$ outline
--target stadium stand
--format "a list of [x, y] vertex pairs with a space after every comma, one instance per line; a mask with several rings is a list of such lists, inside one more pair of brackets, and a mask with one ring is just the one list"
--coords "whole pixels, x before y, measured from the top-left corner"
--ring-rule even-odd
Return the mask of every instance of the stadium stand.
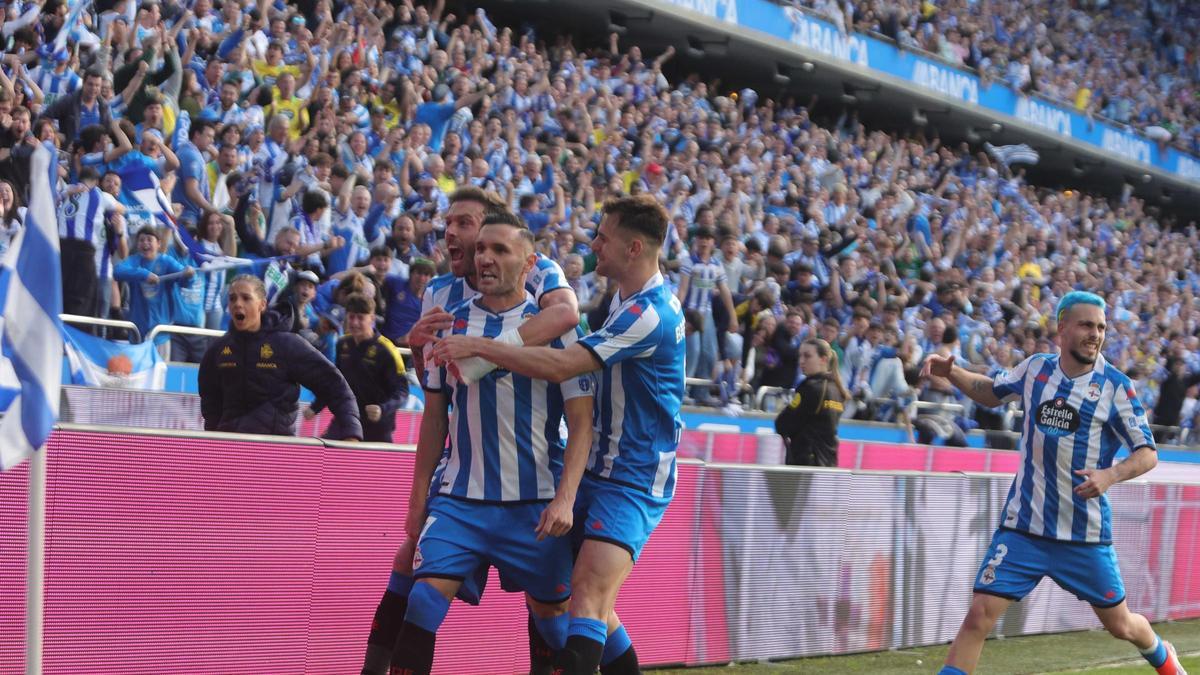
[[[1100, 288], [1113, 309], [1106, 358], [1134, 375], [1147, 406], [1154, 406], [1172, 362], [1184, 365], [1171, 387], [1170, 425], [1189, 429], [1196, 414], [1196, 391], [1177, 385], [1200, 368], [1196, 224], [1128, 193], [1090, 193], [1033, 184], [1002, 154], [940, 139], [935, 127], [875, 128], [839, 102], [778, 98], [717, 83], [685, 49], [648, 54], [614, 32], [587, 43], [533, 24], [500, 25], [483, 8], [452, 15], [442, 2], [198, 3], [63, 3], [13, 3], [5, 7], [0, 132], [7, 141], [0, 167], [5, 242], [21, 227], [32, 137], [55, 138], [63, 149], [62, 186], [83, 186], [63, 202], [62, 233], [74, 239], [76, 220], [91, 234], [100, 291], [94, 314], [133, 320], [152, 285], [114, 282], [112, 273], [142, 226], [166, 227], [165, 255], [184, 266], [254, 270], [295, 316], [295, 328], [326, 350], [338, 331], [329, 317], [345, 278], [379, 288], [381, 316], [405, 311], [407, 266], [424, 257], [444, 267], [439, 211], [453, 188], [470, 183], [498, 191], [538, 234], [541, 252], [560, 261], [593, 326], [604, 318], [606, 291], [588, 247], [604, 199], [643, 191], [661, 198], [674, 220], [663, 265], [674, 285], [693, 268], [695, 228], [716, 231], [715, 261], [690, 286], [728, 285], [736, 305], [738, 333], [725, 335], [724, 303], [712, 302], [720, 352], [696, 377], [695, 398], [734, 414], [782, 394], [796, 383], [795, 345], [812, 334], [832, 338], [857, 404], [846, 407], [859, 419], [893, 420], [897, 413], [947, 415], [962, 428], [1011, 429], [1012, 416], [959, 401], [945, 384], [916, 377], [925, 354], [949, 350], [981, 372], [997, 372], [1053, 345], [1053, 305], [1067, 290]], [[1180, 1], [1067, 3], [863, 2], [797, 2], [843, 29], [875, 33], [1003, 82], [1145, 131], [1166, 130], [1175, 146], [1196, 149], [1194, 6]], [[222, 290], [231, 273], [217, 271], [163, 285], [153, 317], [195, 333], [225, 327]], [[90, 168], [125, 211], [91, 218]], [[316, 297], [299, 304], [287, 289], [305, 268], [320, 276]], [[173, 354], [195, 361], [194, 335], [173, 335]]]

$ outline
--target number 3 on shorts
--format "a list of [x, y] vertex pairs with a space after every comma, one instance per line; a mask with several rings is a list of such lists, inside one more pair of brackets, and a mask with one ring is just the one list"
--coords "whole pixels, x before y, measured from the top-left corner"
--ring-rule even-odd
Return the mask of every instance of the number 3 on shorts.
[[984, 585], [989, 585], [994, 582], [996, 578], [995, 573], [996, 568], [1002, 563], [1004, 558], [1007, 554], [1008, 548], [1005, 544], [1001, 543], [996, 546], [995, 555], [990, 559], [980, 575], [980, 583]]

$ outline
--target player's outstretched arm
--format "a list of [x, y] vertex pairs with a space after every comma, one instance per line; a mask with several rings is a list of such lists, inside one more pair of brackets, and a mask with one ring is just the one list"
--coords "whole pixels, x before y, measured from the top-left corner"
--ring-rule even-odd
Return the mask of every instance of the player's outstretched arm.
[[526, 321], [517, 329], [524, 345], [544, 346], [575, 328], [579, 323], [579, 315], [576, 295], [569, 289], [558, 289], [546, 294], [543, 299], [543, 307], [540, 312]]
[[448, 407], [447, 398], [444, 393], [426, 390], [425, 395], [425, 409], [420, 423], [415, 466], [409, 501], [409, 507], [406, 519], [406, 533], [414, 539], [419, 537], [425, 519], [426, 507], [431, 480], [444, 448], [448, 427]]
[[460, 335], [451, 335], [438, 342], [433, 349], [434, 360], [441, 365], [474, 356], [478, 356], [502, 368], [530, 377], [560, 383], [571, 377], [598, 370], [603, 366], [590, 351], [577, 342], [563, 350], [546, 347], [518, 347], [490, 339]]
[[585, 470], [592, 443], [592, 420], [594, 400], [592, 396], [581, 396], [565, 400], [564, 407], [568, 430], [563, 470], [555, 497], [543, 512], [536, 530], [539, 541], [546, 536], [561, 536], [570, 532], [573, 522], [573, 508], [578, 486]]
[[1085, 476], [1086, 480], [1074, 489], [1075, 493], [1085, 498], [1091, 498], [1100, 497], [1112, 484], [1132, 479], [1149, 471], [1157, 465], [1157, 452], [1150, 446], [1144, 445], [1139, 447], [1128, 457], [1122, 461], [1106, 469], [1089, 469], [1075, 470], [1075, 474]]
[[[526, 345], [542, 346], [578, 327], [579, 320], [578, 305], [574, 291], [568, 288], [559, 288], [543, 295], [541, 302], [542, 310], [517, 328], [506, 331], [495, 338], [496, 341], [520, 347]], [[458, 377], [467, 384], [477, 382], [497, 367], [495, 363], [477, 356], [469, 356], [457, 361]]]
[[994, 382], [992, 378], [981, 374], [971, 372], [961, 367], [954, 365], [954, 357], [934, 354], [929, 356], [922, 370], [921, 376], [926, 378], [930, 376], [948, 378], [951, 384], [977, 403], [989, 407], [998, 407], [1002, 402], [994, 393]]

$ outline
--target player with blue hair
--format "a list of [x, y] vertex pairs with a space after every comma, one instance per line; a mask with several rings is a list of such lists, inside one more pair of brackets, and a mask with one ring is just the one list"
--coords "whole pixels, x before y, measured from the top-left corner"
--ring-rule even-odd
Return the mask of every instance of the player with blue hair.
[[[1186, 675], [1172, 646], [1156, 634], [1146, 618], [1129, 610], [1112, 540], [1110, 505], [1105, 493], [1112, 484], [1138, 477], [1157, 464], [1156, 448], [1144, 409], [1129, 378], [1105, 360], [1101, 351], [1106, 333], [1105, 300], [1090, 292], [1072, 291], [1062, 297], [1056, 311], [1059, 354], [1034, 354], [1008, 372], [992, 378], [956, 366], [950, 356], [931, 356], [922, 375], [944, 377], [979, 404], [993, 408], [1007, 401], [1021, 400], [1025, 413], [1019, 446], [1022, 458], [1002, 511], [1001, 521], [975, 577], [973, 601], [947, 656], [940, 675], [963, 675], [976, 669], [986, 637], [1012, 601], [1020, 601], [1047, 575], [1063, 588], [1090, 604], [1103, 625], [1114, 637], [1131, 642], [1160, 675]], [[1124, 445], [1131, 451], [1127, 458], [1114, 464], [1115, 453]]]

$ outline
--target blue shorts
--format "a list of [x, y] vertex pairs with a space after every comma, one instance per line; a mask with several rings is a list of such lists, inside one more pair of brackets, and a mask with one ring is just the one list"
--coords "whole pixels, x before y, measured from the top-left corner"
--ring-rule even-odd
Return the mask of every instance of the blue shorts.
[[627, 550], [635, 562], [655, 528], [661, 520], [671, 499], [654, 497], [643, 491], [585, 473], [580, 483], [574, 509], [574, 523], [573, 538], [577, 548], [586, 538], [611, 543]]
[[429, 505], [429, 513], [414, 556], [413, 578], [444, 578], [464, 581], [464, 589], [474, 580], [478, 585], [478, 575], [485, 574], [489, 565], [497, 567], [505, 591], [525, 591], [535, 600], [549, 604], [562, 602], [570, 597], [570, 579], [573, 567], [571, 543], [567, 537], [547, 537], [539, 542], [534, 530], [547, 503], [502, 504], [473, 502], [440, 496]]
[[997, 529], [975, 579], [974, 591], [1019, 601], [1035, 588], [1043, 576], [1048, 576], [1061, 587], [1094, 606], [1100, 608], [1113, 607], [1124, 601], [1126, 595], [1114, 549], [1111, 545], [1071, 543], [1040, 538], [1008, 529]]

